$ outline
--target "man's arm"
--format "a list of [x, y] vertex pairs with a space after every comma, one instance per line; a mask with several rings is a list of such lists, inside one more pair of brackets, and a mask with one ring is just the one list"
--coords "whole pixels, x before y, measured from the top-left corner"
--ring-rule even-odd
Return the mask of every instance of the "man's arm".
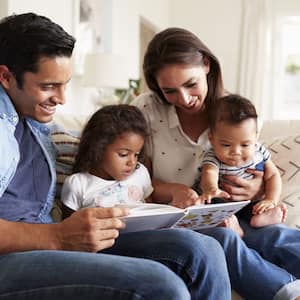
[[128, 210], [121, 208], [91, 208], [79, 210], [71, 216], [60, 223], [54, 224], [33, 224], [17, 222], [12, 222], [0, 219], [0, 254], [13, 252], [17, 252], [35, 250], [68, 250], [79, 251], [96, 252], [111, 247], [114, 243], [119, 234], [119, 229], [124, 228], [124, 223], [119, 218], [128, 214]]

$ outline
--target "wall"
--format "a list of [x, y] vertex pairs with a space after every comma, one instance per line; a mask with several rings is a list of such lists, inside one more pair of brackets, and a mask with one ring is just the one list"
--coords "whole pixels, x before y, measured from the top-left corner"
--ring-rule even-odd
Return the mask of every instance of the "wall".
[[237, 79], [239, 66], [240, 52], [240, 35], [242, 7], [243, 0], [228, 0], [224, 1], [214, 0], [209, 1], [203, 0], [184, 0], [184, 8], [181, 0], [173, 0], [171, 7], [171, 26], [181, 26], [194, 32], [208, 47], [218, 58], [222, 66], [224, 83], [225, 87], [231, 92], [235, 92], [237, 87]]
[[7, 0], [3, 0], [1, 1], [0, 2], [0, 18], [2, 18], [6, 16], [7, 14], [8, 8], [8, 4]]
[[8, 14], [29, 12], [31, 11], [40, 14], [45, 14], [45, 15], [61, 25], [66, 30], [69, 32], [73, 32], [73, 15], [74, 5], [75, 1], [71, 0], [65, 0], [61, 1], [57, 0], [51, 0], [48, 5], [45, 1], [37, 0], [28, 0], [24, 1], [18, 0], [8, 0]]
[[140, 17], [144, 17], [155, 26], [158, 28], [163, 28], [167, 27], [169, 23], [170, 5], [170, 0], [125, 0], [113, 0], [114, 5], [113, 8], [113, 51], [118, 54], [126, 56], [131, 66], [132, 66], [130, 76], [132, 78], [139, 78], [139, 50], [140, 52], [139, 43], [139, 33]]
[[[139, 34], [140, 18], [144, 17], [156, 27], [160, 29], [167, 27], [169, 23], [170, 5], [170, 0], [112, 0], [112, 25], [112, 53], [125, 57], [130, 67], [128, 78], [137, 79], [140, 77], [139, 72], [139, 61], [140, 49]], [[94, 100], [97, 96], [97, 92], [93, 89], [83, 88], [80, 85], [80, 78], [75, 76], [72, 81], [71, 86], [75, 101], [69, 101], [63, 109], [68, 112], [79, 111], [82, 113], [89, 113], [96, 109], [94, 105]]]
[[292, 14], [300, 16], [300, 4], [299, 0], [273, 0], [273, 6], [276, 15], [290, 15]]

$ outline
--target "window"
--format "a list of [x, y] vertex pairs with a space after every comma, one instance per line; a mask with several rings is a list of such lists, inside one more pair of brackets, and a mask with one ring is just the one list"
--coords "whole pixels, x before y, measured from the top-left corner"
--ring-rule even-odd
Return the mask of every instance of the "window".
[[300, 119], [300, 37], [300, 16], [295, 17], [289, 16], [278, 18], [275, 40], [273, 67], [273, 72], [274, 83], [273, 88], [275, 104], [273, 114], [275, 119]]

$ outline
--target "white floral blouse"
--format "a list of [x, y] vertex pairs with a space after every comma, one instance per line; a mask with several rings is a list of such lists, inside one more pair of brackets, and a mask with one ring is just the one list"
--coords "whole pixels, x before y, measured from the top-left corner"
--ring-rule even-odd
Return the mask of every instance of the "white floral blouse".
[[154, 178], [167, 182], [180, 183], [192, 186], [198, 175], [198, 170], [204, 151], [208, 150], [210, 146], [207, 135], [208, 130], [202, 133], [198, 139], [197, 143], [191, 140], [183, 131], [181, 126], [174, 106], [163, 103], [155, 94], [150, 92], [139, 96], [131, 103], [140, 108], [143, 112], [148, 122], [151, 131], [150, 137], [146, 146], [146, 154], [152, 161], [152, 170]]

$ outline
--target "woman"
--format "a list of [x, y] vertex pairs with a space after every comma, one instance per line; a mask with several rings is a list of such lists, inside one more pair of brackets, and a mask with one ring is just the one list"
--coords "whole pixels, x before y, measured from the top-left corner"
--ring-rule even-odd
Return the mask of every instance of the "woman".
[[[157, 34], [149, 44], [145, 55], [143, 68], [146, 81], [151, 91], [138, 97], [133, 104], [138, 106], [144, 113], [151, 129], [151, 137], [147, 146], [148, 166], [153, 178], [154, 191], [152, 198], [154, 202], [167, 203], [180, 207], [184, 207], [198, 203], [198, 194], [190, 188], [197, 177], [197, 169], [203, 153], [209, 146], [207, 135], [208, 123], [208, 112], [218, 97], [223, 96], [225, 92], [223, 86], [220, 65], [217, 59], [205, 45], [193, 34], [186, 30], [178, 28], [169, 28]], [[300, 299], [300, 231], [290, 229], [279, 225], [266, 227], [261, 229], [252, 229], [243, 223], [243, 228], [245, 235], [245, 241], [249, 247], [256, 249], [262, 256], [247, 246], [234, 231], [222, 227], [206, 230], [205, 233], [216, 238], [220, 242], [224, 249], [233, 288], [237, 290], [242, 296], [248, 299]], [[262, 183], [262, 174], [258, 171], [248, 170], [255, 175], [252, 180], [245, 180], [235, 177], [227, 178], [232, 182], [221, 187], [231, 194], [233, 200], [241, 200], [252, 199], [260, 192]], [[233, 226], [240, 226], [233, 220]]]

